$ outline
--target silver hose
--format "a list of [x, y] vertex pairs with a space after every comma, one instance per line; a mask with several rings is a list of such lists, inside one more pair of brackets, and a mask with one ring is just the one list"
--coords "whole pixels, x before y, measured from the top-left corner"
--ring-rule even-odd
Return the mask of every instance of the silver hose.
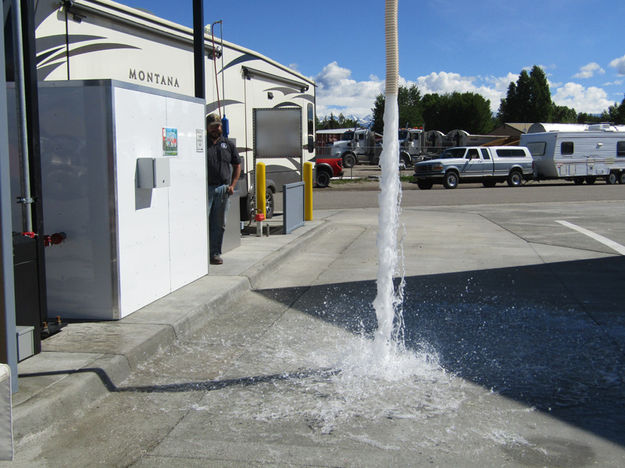
[[399, 70], [398, 43], [397, 20], [398, 0], [386, 0], [385, 9], [385, 22], [386, 44], [386, 96], [393, 95], [397, 95], [398, 91], [398, 78]]

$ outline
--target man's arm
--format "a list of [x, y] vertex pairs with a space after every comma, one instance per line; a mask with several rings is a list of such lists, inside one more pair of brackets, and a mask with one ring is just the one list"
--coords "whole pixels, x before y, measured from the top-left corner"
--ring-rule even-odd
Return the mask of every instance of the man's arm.
[[233, 165], [233, 172], [231, 185], [228, 186], [227, 190], [229, 194], [233, 194], [236, 185], [240, 176], [241, 171], [241, 167], [240, 164], [235, 164], [237, 165]]

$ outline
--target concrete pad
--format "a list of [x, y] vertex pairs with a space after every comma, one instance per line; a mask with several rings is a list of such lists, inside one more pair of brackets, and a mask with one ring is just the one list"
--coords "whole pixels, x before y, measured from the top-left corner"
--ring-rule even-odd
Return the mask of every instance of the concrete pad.
[[142, 361], [153, 354], [164, 343], [172, 343], [175, 337], [173, 329], [169, 326], [145, 324], [130, 324], [118, 322], [89, 322], [87, 323], [73, 323], [64, 328], [62, 332], [51, 337], [42, 343], [42, 351], [47, 352], [88, 352], [104, 354], [120, 354], [125, 356], [131, 367], [136, 367], [137, 363]]
[[[172, 297], [119, 324], [71, 324], [65, 339], [51, 340], [47, 355], [67, 356], [76, 371], [60, 379], [57, 374], [39, 375], [48, 389], [23, 400], [22, 414], [28, 414], [31, 432], [20, 429], [16, 465], [100, 464], [112, 466], [253, 466], [263, 464], [279, 466], [581, 466], [621, 466], [625, 464], [625, 399], [621, 392], [625, 378], [620, 333], [622, 288], [611, 288], [625, 272], [623, 260], [584, 248], [528, 243], [522, 224], [495, 209], [486, 214], [500, 217], [494, 223], [479, 211], [458, 213], [456, 209], [404, 211], [407, 274], [404, 292], [405, 350], [380, 363], [369, 338], [375, 329], [375, 314], [371, 302], [376, 293], [376, 214], [372, 209], [326, 213], [323, 227], [293, 239], [250, 239], [240, 256], [224, 257], [230, 269], [182, 289], [180, 298]], [[141, 331], [146, 345], [132, 338], [132, 330]], [[115, 355], [101, 354], [119, 345]], [[263, 288], [249, 293], [250, 283]]]

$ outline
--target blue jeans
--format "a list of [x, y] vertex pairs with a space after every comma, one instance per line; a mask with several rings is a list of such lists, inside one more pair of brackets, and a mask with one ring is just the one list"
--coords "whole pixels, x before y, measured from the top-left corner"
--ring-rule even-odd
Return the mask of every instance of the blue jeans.
[[230, 197], [227, 191], [227, 185], [208, 185], [208, 197], [209, 239], [209, 246], [210, 258], [221, 255], [222, 243], [226, 225], [226, 217], [230, 202]]

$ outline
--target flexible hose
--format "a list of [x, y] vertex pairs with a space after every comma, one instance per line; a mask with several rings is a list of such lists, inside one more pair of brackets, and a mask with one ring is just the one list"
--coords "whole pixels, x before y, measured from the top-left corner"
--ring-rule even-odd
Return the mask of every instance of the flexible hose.
[[398, 55], [398, 41], [397, 22], [398, 0], [386, 0], [385, 9], [385, 22], [386, 44], [386, 95], [397, 95], [398, 89], [399, 60]]

